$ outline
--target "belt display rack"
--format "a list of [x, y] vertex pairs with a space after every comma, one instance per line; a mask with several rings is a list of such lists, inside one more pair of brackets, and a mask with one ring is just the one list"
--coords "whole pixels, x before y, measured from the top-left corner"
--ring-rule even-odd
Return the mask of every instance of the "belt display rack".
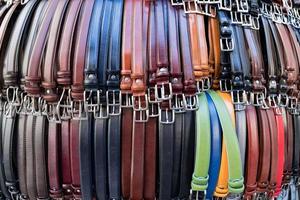
[[68, 199], [73, 200], [204, 200], [208, 199], [249, 200], [257, 199], [300, 200], [300, 186], [300, 0], [0, 0], [0, 200]]

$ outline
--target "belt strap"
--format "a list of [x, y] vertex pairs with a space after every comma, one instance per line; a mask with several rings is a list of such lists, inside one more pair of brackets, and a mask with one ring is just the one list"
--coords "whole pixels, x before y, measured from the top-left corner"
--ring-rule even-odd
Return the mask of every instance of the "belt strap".
[[257, 176], [259, 160], [260, 153], [259, 148], [259, 142], [258, 127], [257, 114], [254, 106], [250, 105], [246, 107], [247, 129], [247, 143], [248, 147], [247, 152], [247, 165], [245, 169], [246, 179], [245, 198], [250, 198], [256, 193], [257, 183]]
[[112, 15], [111, 24], [111, 29], [110, 40], [108, 66], [106, 73], [107, 75], [107, 82], [106, 80], [107, 90], [106, 99], [108, 106], [109, 115], [110, 115], [108, 122], [108, 169], [109, 191], [109, 195], [110, 199], [121, 199], [121, 183], [120, 179], [121, 175], [121, 165], [120, 161], [121, 151], [121, 137], [120, 133], [121, 121], [121, 95], [119, 86], [120, 84], [120, 77], [119, 79], [121, 60], [121, 47], [122, 25], [123, 8], [124, 0], [118, 0], [113, 2], [113, 7], [111, 12], [116, 14]]
[[172, 107], [175, 111], [174, 136], [174, 148], [172, 183], [172, 191], [171, 195], [173, 199], [178, 196], [178, 193], [180, 184], [179, 179], [180, 181], [181, 159], [182, 145], [181, 143], [183, 135], [184, 126], [183, 122], [184, 118], [184, 106], [183, 85], [183, 74], [181, 69], [180, 48], [180, 44], [179, 42], [180, 38], [179, 31], [179, 27], [178, 10], [172, 6], [170, 1], [168, 1], [167, 9], [168, 17], [168, 36], [170, 67], [170, 73], [171, 77], [170, 79], [172, 90], [172, 97], [171, 101], [172, 103]]
[[284, 125], [283, 116], [282, 114], [277, 112], [275, 108], [274, 111], [277, 125], [277, 129], [278, 145], [278, 158], [277, 177], [277, 185], [275, 193], [275, 196], [278, 196], [281, 190], [283, 172], [285, 156], [284, 153], [285, 146], [284, 129]]
[[57, 104], [58, 98], [55, 90], [56, 84], [54, 79], [56, 70], [55, 66], [57, 59], [58, 46], [60, 30], [63, 22], [63, 18], [68, 5], [68, 1], [59, 1], [56, 9], [54, 15], [49, 31], [49, 36], [46, 49], [45, 58], [45, 64], [43, 70], [43, 79], [42, 86], [44, 89], [43, 97], [47, 102], [47, 107], [50, 111], [46, 111], [49, 122], [48, 133], [48, 161], [49, 189], [49, 193], [51, 198], [62, 198], [62, 185], [60, 180], [61, 174], [59, 163], [59, 132], [58, 127], [55, 123], [59, 121], [59, 114], [54, 111]]
[[[99, 59], [99, 51], [103, 52], [103, 48], [108, 48], [105, 46], [100, 48], [100, 40], [103, 45], [103, 39], [99, 36], [101, 35], [102, 26], [104, 26], [105, 20], [108, 21], [111, 19], [107, 19], [107, 12], [104, 13], [104, 9], [107, 8], [107, 4], [111, 4], [101, 0], [97, 0], [94, 5], [89, 28], [87, 46], [86, 61], [85, 70], [84, 68], [85, 78], [84, 82], [86, 88], [96, 89], [98, 81], [97, 76], [99, 65], [98, 67]], [[106, 119], [101, 118], [97, 118], [93, 120], [94, 122], [94, 133], [87, 133], [89, 134], [93, 134], [94, 142], [94, 156], [95, 182], [95, 189], [97, 198], [102, 199], [107, 199], [108, 192], [107, 179], [107, 137], [106, 133], [107, 127]], [[84, 181], [91, 178], [89, 177], [82, 177]], [[107, 55], [102, 56], [102, 60], [105, 60]], [[107, 37], [104, 39], [108, 40], [107, 36], [107, 35], [102, 35], [102, 37]], [[109, 25], [106, 25], [106, 29], [109, 30]], [[104, 76], [102, 73], [100, 78]], [[91, 164], [90, 160], [87, 164]], [[90, 153], [90, 149], [89, 151], [85, 153]], [[105, 65], [100, 67], [106, 67]], [[92, 185], [88, 186], [92, 188]], [[91, 189], [88, 190], [91, 191]]]
[[122, 60], [121, 81], [120, 85], [122, 96], [122, 131], [121, 153], [122, 151], [121, 160], [121, 183], [122, 195], [124, 199], [128, 199], [130, 196], [131, 158], [132, 138], [133, 125], [132, 118], [133, 113], [132, 110], [131, 93], [130, 89], [132, 83], [130, 75], [131, 74], [132, 40], [132, 26], [133, 4], [133, 0], [128, 0], [124, 2], [123, 27], [122, 34]]
[[199, 95], [199, 102], [202, 107], [202, 109], [197, 110], [196, 115], [197, 124], [196, 125], [196, 140], [195, 159], [196, 157], [194, 171], [192, 181], [192, 189], [196, 194], [196, 199], [198, 199], [198, 192], [202, 192], [202, 195], [204, 195], [204, 191], [207, 189], [209, 176], [208, 174], [210, 158], [211, 139], [210, 128], [210, 123], [206, 123], [210, 121], [209, 115], [209, 111], [206, 97], [204, 93]]
[[293, 131], [294, 133], [293, 119], [291, 114], [289, 113], [287, 113], [287, 131], [285, 139], [286, 140], [286, 144], [287, 156], [285, 160], [286, 164], [286, 168], [284, 172], [283, 180], [283, 184], [289, 184], [290, 180], [291, 180], [292, 172], [293, 152], [294, 154], [293, 150], [294, 136]]
[[208, 94], [206, 94], [206, 98], [207, 98], [210, 117], [210, 122], [211, 142], [211, 152], [209, 168], [209, 179], [208, 186], [206, 194], [206, 198], [211, 199], [212, 199], [214, 191], [217, 185], [218, 180], [221, 161], [222, 141], [221, 131], [221, 127], [216, 109], [213, 102], [211, 98]]
[[[149, 54], [151, 50], [149, 49], [151, 45], [155, 46], [155, 31], [154, 14], [151, 10], [151, 1], [147, 1], [143, 0], [143, 27], [144, 37], [143, 41], [150, 45], [144, 44], [145, 48], [146, 47], [144, 55], [149, 57], [148, 70], [148, 82], [149, 118], [145, 125], [145, 129], [144, 158], [144, 199], [154, 200], [156, 196], [156, 176], [157, 167], [156, 156], [157, 152], [156, 148], [157, 144], [157, 122], [158, 104], [155, 99], [155, 91], [152, 89], [155, 88], [156, 80], [156, 71], [157, 67], [156, 62], [156, 57], [155, 52], [153, 47], [151, 56]], [[149, 51], [146, 50], [148, 47]], [[143, 58], [146, 60], [148, 58]], [[152, 17], [152, 20], [149, 18]], [[149, 38], [152, 37], [152, 39]]]
[[180, 182], [178, 198], [184, 199], [189, 197], [192, 177], [194, 165], [194, 149], [195, 141], [194, 143], [195, 131], [195, 114], [194, 110], [198, 108], [198, 96], [196, 93], [197, 89], [191, 59], [189, 39], [188, 24], [188, 20], [187, 16], [184, 11], [180, 9], [177, 15], [179, 22], [179, 31], [180, 39], [179, 37], [181, 52], [181, 58], [184, 78], [183, 85], [183, 90], [185, 101], [185, 108], [186, 112], [184, 114], [182, 137], [181, 152], [181, 167]]
[[277, 183], [278, 163], [278, 143], [279, 145], [278, 138], [276, 133], [277, 129], [277, 126], [273, 110], [271, 109], [269, 109], [266, 111], [267, 115], [270, 129], [270, 133], [271, 151], [271, 161], [270, 166], [273, 166], [270, 168], [269, 181], [269, 186], [268, 190], [269, 194], [269, 197], [273, 197], [274, 195], [275, 190], [278, 183]]
[[270, 130], [269, 124], [267, 120], [268, 119], [266, 113], [266, 111], [260, 108], [259, 108], [257, 112], [258, 112], [259, 130], [260, 130], [259, 134], [260, 146], [260, 155], [259, 160], [258, 177], [257, 175], [258, 183], [258, 192], [263, 194], [264, 196], [267, 191], [269, 185], [268, 178], [269, 178], [271, 154]]
[[[131, 68], [132, 72], [131, 77], [133, 81], [132, 83], [131, 90], [133, 94], [133, 104], [134, 108], [133, 119], [133, 131], [132, 152], [131, 156], [132, 158], [131, 171], [130, 194], [130, 199], [143, 199], [144, 183], [144, 149], [145, 128], [145, 124], [144, 122], [148, 120], [148, 116], [142, 117], [143, 114], [148, 108], [145, 101], [147, 101], [147, 97], [145, 93], [145, 79], [147, 78], [144, 67], [146, 63], [143, 57], [144, 54], [142, 44], [143, 46], [143, 18], [140, 16], [143, 16], [143, 0], [133, 1], [133, 11], [132, 20], [133, 24], [132, 37], [132, 66]], [[139, 107], [141, 106], [146, 106], [143, 108]]]
[[93, 195], [92, 162], [92, 141], [93, 133], [92, 135], [93, 125], [92, 121], [93, 113], [86, 113], [86, 110], [83, 110], [83, 101], [85, 101], [85, 95], [82, 96], [83, 88], [83, 72], [83, 66], [89, 65], [89, 61], [85, 58], [90, 54], [87, 48], [88, 42], [88, 37], [91, 17], [93, 11], [94, 1], [83, 1], [80, 7], [76, 6], [78, 10], [81, 6], [80, 14], [78, 12], [75, 19], [73, 16], [73, 18], [75, 25], [77, 16], [80, 17], [78, 23], [78, 30], [81, 30], [80, 34], [77, 33], [76, 38], [76, 47], [75, 54], [76, 62], [75, 69], [79, 69], [78, 74], [73, 74], [73, 79], [75, 80], [72, 86], [72, 96], [75, 97], [77, 113], [76, 114], [75, 119], [79, 120], [79, 147], [80, 169], [80, 183], [82, 195], [81, 199], [92, 199]]

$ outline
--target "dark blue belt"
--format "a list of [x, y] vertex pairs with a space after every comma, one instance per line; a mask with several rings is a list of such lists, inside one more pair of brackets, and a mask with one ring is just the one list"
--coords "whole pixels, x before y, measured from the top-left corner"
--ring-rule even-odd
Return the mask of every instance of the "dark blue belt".
[[206, 95], [208, 102], [208, 106], [210, 114], [211, 134], [211, 154], [210, 159], [209, 178], [208, 187], [206, 193], [206, 198], [208, 199], [212, 199], [218, 180], [219, 176], [219, 171], [221, 162], [222, 140], [222, 132], [217, 112], [213, 102], [210, 96]]
[[[120, 81], [121, 53], [122, 20], [123, 18], [123, 0], [114, 0], [112, 9], [107, 12], [113, 13], [111, 17], [110, 37], [109, 39], [110, 43], [109, 50], [108, 62], [106, 72], [107, 77], [106, 84], [107, 88], [106, 97], [106, 101], [108, 109], [109, 120], [108, 121], [108, 161], [108, 175], [109, 197], [110, 199], [114, 199], [116, 200], [121, 199], [121, 129], [120, 131], [121, 123], [121, 104]], [[108, 27], [102, 26], [106, 29]]]

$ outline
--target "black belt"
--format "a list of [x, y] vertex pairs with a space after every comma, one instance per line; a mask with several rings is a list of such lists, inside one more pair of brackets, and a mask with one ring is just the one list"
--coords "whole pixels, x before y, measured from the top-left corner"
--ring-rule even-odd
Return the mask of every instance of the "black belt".
[[93, 191], [92, 188], [93, 184], [92, 179], [93, 175], [92, 170], [92, 153], [91, 149], [92, 143], [92, 119], [91, 121], [92, 115], [93, 114], [89, 113], [86, 120], [81, 120], [80, 123], [80, 171], [81, 189], [82, 195], [82, 199], [92, 199], [93, 195]]
[[[106, 10], [109, 12], [114, 13], [111, 18], [110, 43], [108, 61], [106, 72], [107, 76], [106, 85], [107, 86], [106, 101], [108, 108], [109, 119], [108, 122], [108, 128], [107, 132], [108, 136], [108, 175], [109, 197], [111, 199], [121, 199], [121, 127], [121, 102], [120, 83], [121, 51], [122, 22], [123, 12], [123, 8], [124, 0], [114, 0], [112, 10]], [[106, 30], [109, 27], [103, 25]]]

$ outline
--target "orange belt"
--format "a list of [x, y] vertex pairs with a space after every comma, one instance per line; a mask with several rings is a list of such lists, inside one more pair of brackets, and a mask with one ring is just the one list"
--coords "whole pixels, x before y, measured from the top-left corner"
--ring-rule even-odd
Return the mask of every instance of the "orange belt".
[[[214, 194], [214, 196], [219, 197], [226, 197], [228, 193], [228, 177], [229, 179], [228, 170], [228, 164], [226, 146], [223, 140], [222, 149], [222, 154], [221, 163], [218, 181]], [[234, 125], [235, 127], [235, 117], [234, 108], [232, 103], [230, 94], [226, 93], [221, 93], [223, 92], [218, 91], [218, 94], [221, 96], [225, 103], [232, 119]]]

